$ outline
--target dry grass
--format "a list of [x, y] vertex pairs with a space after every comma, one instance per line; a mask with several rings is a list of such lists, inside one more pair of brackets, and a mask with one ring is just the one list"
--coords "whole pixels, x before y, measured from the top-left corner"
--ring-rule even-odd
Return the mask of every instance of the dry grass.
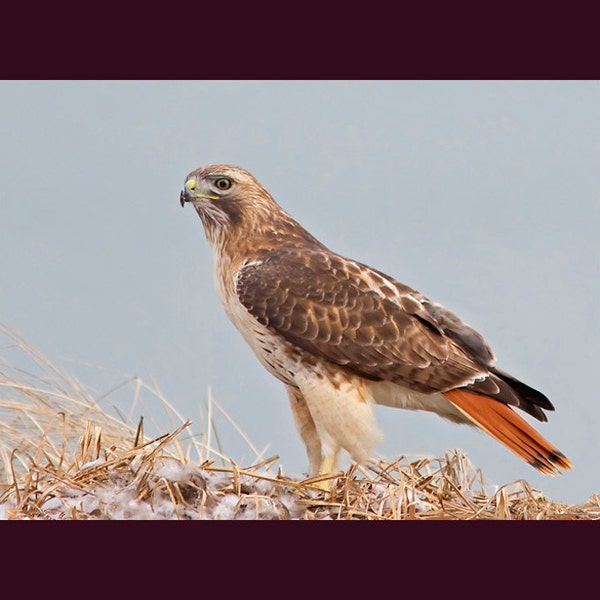
[[[17, 368], [13, 362], [0, 361], [0, 517], [7, 519], [218, 519], [395, 520], [399, 519], [512, 520], [600, 519], [600, 496], [594, 496], [584, 505], [569, 505], [551, 502], [524, 481], [517, 481], [487, 492], [481, 472], [458, 450], [438, 459], [382, 461], [365, 466], [354, 465], [346, 472], [320, 478], [292, 480], [276, 469], [277, 456], [264, 460], [258, 458], [256, 463], [242, 469], [211, 446], [211, 410], [222, 410], [213, 400], [208, 407], [208, 426], [199, 439], [189, 433], [189, 421], [184, 421], [157, 391], [134, 379], [132, 405], [139, 408], [141, 390], [160, 399], [174, 424], [171, 432], [148, 440], [141, 420], [133, 426], [116, 406], [103, 407], [75, 379], [68, 377], [7, 328], [1, 328], [8, 341], [1, 354], [19, 353], [18, 363], [28, 360], [32, 368]], [[111, 416], [108, 411], [113, 409], [119, 416]]]

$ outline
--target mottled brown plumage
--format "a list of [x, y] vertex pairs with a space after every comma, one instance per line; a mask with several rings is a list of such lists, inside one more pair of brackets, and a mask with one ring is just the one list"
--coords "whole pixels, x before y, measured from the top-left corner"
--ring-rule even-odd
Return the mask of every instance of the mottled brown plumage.
[[493, 366], [494, 355], [482, 336], [449, 310], [381, 272], [330, 251], [284, 211], [250, 173], [232, 165], [208, 165], [190, 173], [180, 196], [181, 203], [191, 202], [197, 210], [214, 253], [217, 288], [226, 313], [250, 345], [263, 365], [286, 385], [297, 427], [306, 445], [311, 475], [330, 467], [340, 449], [346, 449], [357, 462], [367, 460], [380, 437], [372, 412], [373, 403], [412, 409], [429, 410], [455, 422], [479, 426], [542, 472], [555, 473], [558, 467], [569, 468], [571, 463], [509, 407], [514, 406], [545, 422], [543, 409], [554, 410], [547, 397]]

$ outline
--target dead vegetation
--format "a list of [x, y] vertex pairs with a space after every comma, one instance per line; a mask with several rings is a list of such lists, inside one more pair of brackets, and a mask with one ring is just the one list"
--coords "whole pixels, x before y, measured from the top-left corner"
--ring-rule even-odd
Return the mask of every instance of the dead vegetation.
[[[150, 439], [145, 435], [142, 418], [133, 426], [119, 407], [111, 406], [118, 416], [113, 416], [74, 379], [67, 376], [7, 328], [1, 328], [8, 341], [2, 348], [0, 364], [0, 518], [45, 520], [78, 519], [236, 519], [379, 520], [418, 519], [487, 520], [500, 519], [515, 520], [600, 519], [600, 496], [595, 495], [584, 505], [569, 505], [551, 502], [521, 479], [489, 492], [481, 474], [462, 452], [456, 451], [437, 459], [381, 461], [365, 466], [354, 465], [347, 471], [320, 478], [297, 480], [285, 476], [276, 465], [278, 456], [260, 460], [247, 467], [238, 466], [211, 446], [211, 410], [222, 410], [214, 401], [209, 405], [207, 430], [199, 437], [189, 434], [190, 421], [184, 421], [159, 393], [135, 379], [130, 380], [134, 390], [132, 404], [138, 408], [141, 389], [160, 399], [172, 420], [178, 420], [170, 432]], [[25, 357], [32, 368], [27, 370], [3, 359], [16, 351], [20, 365]]]

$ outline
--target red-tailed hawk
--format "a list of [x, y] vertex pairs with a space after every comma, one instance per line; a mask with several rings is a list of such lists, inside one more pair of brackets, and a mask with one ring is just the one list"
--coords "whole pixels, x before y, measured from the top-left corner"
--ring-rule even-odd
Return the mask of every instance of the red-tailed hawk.
[[299, 434], [306, 446], [311, 476], [332, 471], [339, 451], [344, 448], [357, 463], [369, 460], [374, 445], [382, 439], [374, 418], [373, 404], [407, 409], [431, 411], [455, 423], [467, 423], [481, 428], [535, 468], [550, 475], [571, 467], [571, 462], [511, 408], [518, 408], [541, 421], [547, 420], [543, 410], [555, 409], [546, 396], [492, 365], [495, 356], [481, 335], [449, 310], [380, 271], [329, 250], [282, 209], [260, 183], [248, 171], [232, 165], [208, 165], [189, 173], [179, 197], [182, 207], [187, 201], [195, 207], [213, 250], [218, 293], [226, 313], [267, 370], [285, 385]]

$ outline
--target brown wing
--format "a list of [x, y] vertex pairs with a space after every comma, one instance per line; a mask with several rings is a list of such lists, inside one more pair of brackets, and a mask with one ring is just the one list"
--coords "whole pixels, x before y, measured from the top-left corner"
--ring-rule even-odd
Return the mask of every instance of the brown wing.
[[492, 365], [494, 358], [493, 353], [481, 335], [475, 330], [464, 322], [448, 309], [441, 305], [433, 302], [419, 294], [419, 298], [425, 308], [436, 320], [445, 333], [459, 345], [463, 350], [483, 364], [487, 366], [489, 376], [468, 386], [472, 391], [518, 407], [542, 422], [548, 420], [542, 409], [554, 410], [554, 406], [545, 395], [505, 372]]
[[284, 248], [265, 253], [258, 260], [244, 266], [237, 275], [236, 288], [240, 301], [258, 321], [290, 342], [314, 354], [374, 380], [389, 380], [421, 392], [436, 392], [467, 385], [488, 375], [487, 366], [475, 354], [447, 335], [433, 313], [419, 300], [420, 294], [381, 273], [322, 249]]

